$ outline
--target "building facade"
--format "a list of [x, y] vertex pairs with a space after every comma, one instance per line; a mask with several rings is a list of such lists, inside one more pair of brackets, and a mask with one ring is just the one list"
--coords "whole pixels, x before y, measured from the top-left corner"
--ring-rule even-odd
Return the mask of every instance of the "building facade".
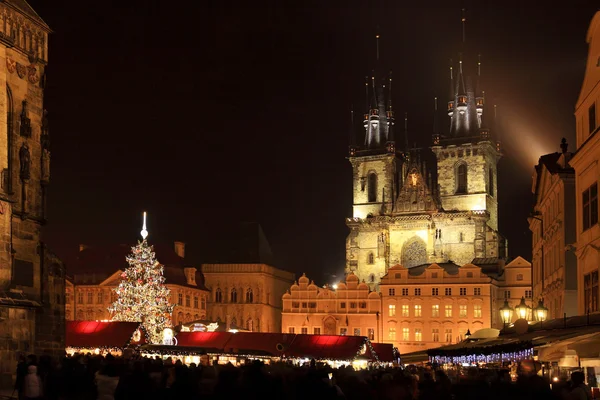
[[600, 267], [600, 226], [598, 222], [599, 205], [598, 198], [598, 186], [600, 174], [600, 109], [600, 12], [597, 12], [591, 22], [586, 38], [589, 48], [586, 69], [581, 91], [575, 107], [577, 149], [570, 162], [571, 166], [575, 169], [577, 242], [573, 248], [577, 257], [578, 310], [580, 314], [600, 312], [600, 283], [599, 279]]
[[381, 330], [381, 298], [379, 293], [371, 291], [366, 283], [360, 282], [358, 277], [350, 272], [346, 277], [345, 282], [338, 283], [335, 288], [329, 286], [319, 287], [304, 274], [289, 289], [283, 296], [282, 332], [289, 333], [366, 336], [374, 342], [382, 341]]
[[10, 385], [19, 353], [47, 354], [57, 356], [64, 350], [64, 265], [47, 247], [40, 239], [41, 227], [47, 222], [46, 195], [50, 177], [50, 144], [47, 114], [43, 102], [48, 52], [49, 27], [24, 0], [7, 0], [0, 4], [0, 139], [0, 360], [0, 386]]
[[[66, 320], [111, 320], [108, 308], [116, 299], [116, 294], [114, 290], [121, 282], [121, 275], [125, 267], [125, 257], [130, 248], [126, 246], [113, 246], [113, 252], [103, 248], [92, 248], [80, 245], [80, 253], [85, 252], [80, 259], [84, 264], [89, 261], [91, 267], [81, 269], [94, 272], [77, 272], [73, 277], [67, 280], [66, 289]], [[204, 284], [204, 279], [200, 271], [195, 268], [184, 263], [185, 253], [185, 244], [181, 242], [175, 242], [173, 247], [170, 251], [164, 246], [155, 247], [158, 261], [163, 265], [163, 271], [166, 285], [171, 291], [171, 304], [175, 305], [172, 315], [173, 326], [198, 320], [205, 320], [207, 315], [209, 293]], [[109, 254], [109, 257], [97, 259], [98, 254]], [[103, 265], [96, 264], [93, 260], [99, 260]], [[101, 271], [111, 271], [108, 275]]]
[[534, 299], [543, 299], [548, 311], [548, 319], [578, 315], [577, 296], [577, 260], [574, 252], [565, 250], [567, 245], [572, 245], [576, 240], [575, 172], [569, 163], [574, 153], [568, 151], [567, 140], [563, 139], [560, 152], [548, 154], [541, 157], [534, 170], [532, 190], [534, 197], [533, 213], [529, 220], [529, 226], [532, 233], [532, 247], [533, 291]]
[[[384, 76], [375, 71], [367, 83], [367, 103], [363, 122], [364, 130], [364, 144], [352, 143], [348, 152], [353, 174], [353, 216], [345, 221], [350, 230], [346, 245], [346, 273], [353, 272], [374, 291], [390, 267], [397, 264], [410, 268], [433, 263], [446, 263], [467, 264], [478, 258], [506, 258], [505, 240], [498, 231], [497, 163], [501, 156], [499, 145], [484, 122], [485, 97], [479, 85], [473, 85], [462, 58], [456, 69], [451, 69], [450, 92], [447, 113], [450, 117], [450, 129], [448, 135], [441, 135], [435, 122], [432, 152], [436, 159], [431, 163], [426, 162], [427, 152], [410, 149], [406, 118], [403, 151], [397, 150], [394, 130], [395, 118], [391, 100], [391, 76]], [[477, 64], [477, 83], [482, 63], [471, 62], [474, 68]]]
[[226, 324], [228, 329], [232, 327], [237, 327], [256, 332], [281, 332], [282, 310], [282, 296], [292, 283], [294, 279], [294, 274], [265, 264], [243, 263], [245, 264], [203, 264], [201, 268], [207, 288], [210, 292], [207, 315], [209, 319]]

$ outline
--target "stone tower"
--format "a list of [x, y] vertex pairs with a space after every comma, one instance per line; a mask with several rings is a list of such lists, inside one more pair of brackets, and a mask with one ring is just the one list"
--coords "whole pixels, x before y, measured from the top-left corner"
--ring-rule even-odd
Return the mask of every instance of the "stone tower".
[[[346, 273], [352, 272], [369, 285], [372, 290], [377, 290], [380, 278], [385, 275], [390, 267], [399, 264], [409, 269], [433, 263], [463, 265], [485, 257], [487, 263], [494, 263], [490, 259], [505, 257], [504, 240], [498, 232], [496, 166], [500, 155], [499, 148], [483, 121], [484, 97], [478, 86], [474, 87], [464, 70], [461, 57], [456, 74], [451, 67], [451, 93], [448, 112], [451, 118], [449, 133], [441, 136], [435, 122], [432, 151], [435, 155], [435, 164], [429, 165], [425, 160], [427, 155], [423, 150], [409, 148], [407, 122], [405, 116], [404, 147], [398, 152], [394, 135], [394, 112], [392, 108], [391, 75], [385, 75], [376, 70], [367, 78], [365, 94], [364, 141], [361, 145], [351, 142], [349, 156], [353, 174], [353, 215], [345, 221], [350, 230], [346, 243]], [[477, 78], [481, 65], [478, 60], [477, 64]]]
[[50, 29], [25, 0], [6, 0], [0, 4], [0, 240], [0, 358], [5, 361], [0, 366], [0, 385], [6, 385], [14, 371], [18, 353], [59, 354], [64, 350], [64, 266], [47, 248], [40, 240], [40, 229], [46, 222], [46, 190], [50, 176], [50, 144], [47, 117], [43, 103], [45, 73], [48, 57], [48, 36]]

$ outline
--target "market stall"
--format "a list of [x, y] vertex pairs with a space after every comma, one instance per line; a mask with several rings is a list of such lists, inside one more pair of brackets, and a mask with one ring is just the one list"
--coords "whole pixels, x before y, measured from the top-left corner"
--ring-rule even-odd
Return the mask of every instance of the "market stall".
[[66, 337], [65, 341], [67, 354], [82, 353], [89, 353], [101, 355], [109, 354], [116, 355], [122, 355], [123, 350], [127, 348], [134, 348], [146, 343], [145, 335], [138, 322], [120, 322], [82, 321], [66, 321]]

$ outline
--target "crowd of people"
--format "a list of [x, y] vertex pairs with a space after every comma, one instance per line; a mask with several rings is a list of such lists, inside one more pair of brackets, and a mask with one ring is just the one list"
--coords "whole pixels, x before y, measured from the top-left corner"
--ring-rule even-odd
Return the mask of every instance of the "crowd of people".
[[534, 372], [522, 369], [515, 383], [508, 370], [469, 368], [460, 373], [453, 372], [448, 374], [436, 366], [396, 368], [378, 368], [355, 371], [352, 367], [333, 369], [313, 361], [301, 367], [286, 363], [273, 363], [266, 365], [258, 360], [239, 367], [230, 364], [212, 366], [184, 365], [178, 360], [134, 356], [127, 358], [86, 354], [77, 354], [58, 360], [32, 356], [21, 359], [17, 367], [16, 391], [20, 399], [71, 400], [186, 399], [287, 399], [300, 400], [341, 399], [422, 400], [527, 399], [592, 400], [590, 389], [585, 385], [583, 372], [574, 372], [570, 379], [552, 383]]

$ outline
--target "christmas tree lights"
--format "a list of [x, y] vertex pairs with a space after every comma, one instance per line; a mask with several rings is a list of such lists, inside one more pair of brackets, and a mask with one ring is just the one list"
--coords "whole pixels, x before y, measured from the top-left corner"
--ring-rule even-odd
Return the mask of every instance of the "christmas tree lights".
[[141, 233], [143, 238], [126, 258], [129, 266], [121, 275], [122, 280], [118, 287], [114, 289], [117, 295], [116, 301], [108, 308], [113, 321], [141, 322], [149, 342], [153, 344], [161, 343], [163, 330], [171, 325], [171, 315], [173, 308], [169, 301], [170, 291], [166, 286], [162, 266], [157, 260], [152, 246], [148, 244], [146, 238], [148, 234], [146, 227], [146, 213], [144, 213], [144, 220], [143, 229]]

